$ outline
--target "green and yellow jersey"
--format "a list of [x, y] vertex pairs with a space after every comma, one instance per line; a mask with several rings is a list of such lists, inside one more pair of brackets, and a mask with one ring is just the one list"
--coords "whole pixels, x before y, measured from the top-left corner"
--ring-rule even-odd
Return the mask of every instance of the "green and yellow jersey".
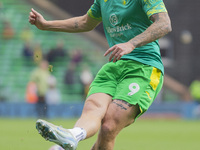
[[[149, 19], [152, 14], [163, 12], [167, 12], [163, 0], [95, 0], [94, 3], [88, 11], [87, 14], [91, 17], [95, 19], [99, 20], [103, 22], [104, 29], [107, 40], [110, 47], [117, 44], [126, 42], [145, 31], [153, 22]], [[124, 56], [120, 59], [129, 59], [134, 60], [140, 62], [144, 64], [150, 65], [159, 69], [164, 73], [164, 68], [162, 63], [158, 41], [153, 41], [155, 42], [149, 43], [144, 46], [136, 48], [130, 53]]]

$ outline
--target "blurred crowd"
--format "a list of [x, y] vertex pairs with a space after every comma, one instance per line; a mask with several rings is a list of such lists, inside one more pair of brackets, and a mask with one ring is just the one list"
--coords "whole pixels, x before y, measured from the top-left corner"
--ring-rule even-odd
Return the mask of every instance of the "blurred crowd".
[[[30, 42], [32, 40], [28, 40], [23, 35], [28, 35], [23, 33], [22, 36], [25, 40], [24, 41], [24, 46], [22, 52], [23, 57], [25, 58], [27, 62], [33, 62], [38, 65], [31, 74], [30, 81], [27, 86], [27, 91], [26, 96], [27, 102], [32, 103], [36, 103], [36, 107], [38, 114], [38, 116], [42, 117], [46, 117], [47, 113], [48, 105], [54, 105], [58, 104], [62, 101], [61, 96], [60, 89], [56, 87], [57, 80], [55, 76], [49, 72], [49, 65], [58, 62], [62, 61], [66, 62], [66, 67], [64, 71], [63, 82], [66, 87], [65, 89], [67, 94], [75, 94], [75, 84], [79, 83], [82, 87], [82, 89], [78, 94], [82, 95], [82, 99], [85, 98], [89, 89], [89, 86], [93, 79], [92, 73], [88, 65], [83, 65], [83, 55], [81, 49], [74, 49], [70, 54], [64, 46], [64, 44], [62, 41], [58, 41], [56, 47], [49, 49], [47, 53], [43, 53], [42, 47], [38, 43], [32, 46]], [[26, 32], [30, 33], [26, 27]], [[80, 74], [77, 79], [76, 74]], [[76, 68], [80, 68], [81, 65], [81, 71]], [[27, 36], [30, 37], [32, 36]]]
[[[34, 36], [33, 30], [29, 24], [23, 25], [23, 27], [20, 31], [13, 27], [12, 20], [9, 20], [9, 17], [6, 17], [6, 13], [4, 13], [4, 7], [2, 2], [0, 2], [0, 18], [2, 23], [1, 26], [1, 38], [5, 44], [11, 44], [11, 42], [15, 40], [23, 42], [23, 46], [21, 50], [21, 57], [24, 61], [24, 67], [34, 68], [30, 74], [30, 79], [25, 90], [26, 91], [25, 96], [26, 101], [31, 104], [36, 104], [36, 108], [39, 116], [46, 117], [48, 105], [56, 105], [63, 101], [62, 97], [61, 90], [58, 86], [57, 76], [52, 73], [48, 70], [49, 66], [50, 65], [54, 66], [54, 64], [59, 65], [59, 62], [67, 63], [63, 69], [64, 74], [61, 80], [65, 86], [66, 93], [71, 94], [77, 94], [82, 95], [82, 99], [85, 99], [89, 88], [89, 86], [93, 79], [93, 74], [91, 71], [91, 69], [84, 60], [85, 58], [82, 48], [77, 48], [68, 50], [66, 43], [63, 40], [57, 39], [57, 41], [52, 41], [56, 44], [48, 49], [44, 49], [41, 44], [43, 41], [38, 42]], [[7, 99], [3, 92], [3, 87], [1, 87], [1, 81], [0, 84], [0, 90], [1, 88], [0, 97], [0, 101], [4, 101]], [[77, 91], [75, 84], [81, 85], [81, 88], [78, 93], [73, 91]]]
[[[55, 105], [60, 104], [61, 100], [62, 101], [61, 97], [61, 93], [59, 89], [57, 87], [57, 82], [56, 77], [52, 75], [49, 71], [49, 62], [46, 60], [42, 60], [38, 63], [38, 67], [35, 68], [32, 72], [30, 78], [30, 80], [27, 85], [26, 95], [26, 99], [28, 103], [32, 104], [36, 104], [36, 109], [39, 117], [47, 117], [48, 104], [49, 105]], [[75, 79], [76, 81], [75, 76], [76, 66], [77, 64], [72, 61], [71, 61], [68, 66], [65, 73], [63, 80], [66, 86], [66, 90], [68, 94], [74, 94], [73, 92], [75, 89], [74, 83], [75, 85]], [[81, 90], [79, 94], [81, 94], [83, 98], [83, 100], [86, 96], [89, 89], [90, 84], [93, 80], [93, 76], [89, 68], [90, 67], [85, 66], [80, 73], [80, 82], [82, 86], [82, 92]]]

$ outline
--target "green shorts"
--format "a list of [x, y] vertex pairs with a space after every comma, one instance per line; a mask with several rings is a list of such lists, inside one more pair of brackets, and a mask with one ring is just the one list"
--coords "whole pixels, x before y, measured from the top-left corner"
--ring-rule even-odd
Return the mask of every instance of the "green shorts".
[[154, 67], [147, 65], [141, 63], [136, 61], [130, 60], [120, 60], [116, 62], [110, 62], [104, 65], [99, 71], [91, 85], [88, 94], [88, 96], [95, 93], [105, 93], [110, 95], [114, 98], [111, 99], [118, 99], [123, 100], [131, 104], [136, 105], [138, 104], [140, 108], [140, 112], [141, 112], [138, 116], [138, 117], [144, 113], [150, 106], [154, 100], [161, 89], [163, 84], [163, 76], [160, 70]]

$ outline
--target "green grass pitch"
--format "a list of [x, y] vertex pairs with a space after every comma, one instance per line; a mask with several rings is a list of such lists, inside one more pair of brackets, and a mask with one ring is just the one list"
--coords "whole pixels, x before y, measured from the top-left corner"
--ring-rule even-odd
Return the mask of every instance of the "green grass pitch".
[[[138, 119], [134, 124], [126, 128], [121, 132], [116, 140], [116, 144], [114, 150], [200, 150], [200, 121], [195, 121], [173, 120], [150, 120]], [[0, 118], [0, 150], [47, 150], [54, 144], [48, 141], [45, 141], [37, 132], [35, 128], [35, 119], [12, 119]], [[96, 135], [90, 139], [80, 142], [77, 150], [89, 150], [93, 144], [96, 138]], [[71, 128], [75, 122], [75, 119], [71, 120], [65, 120], [60, 119], [56, 120], [48, 120], [57, 125], [61, 125], [67, 128]]]

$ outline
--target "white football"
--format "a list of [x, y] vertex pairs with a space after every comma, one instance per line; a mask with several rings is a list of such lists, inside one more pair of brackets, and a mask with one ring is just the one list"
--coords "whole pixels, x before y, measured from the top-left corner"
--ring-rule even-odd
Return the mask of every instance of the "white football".
[[48, 149], [50, 150], [65, 150], [63, 148], [58, 145], [53, 145], [53, 146]]

